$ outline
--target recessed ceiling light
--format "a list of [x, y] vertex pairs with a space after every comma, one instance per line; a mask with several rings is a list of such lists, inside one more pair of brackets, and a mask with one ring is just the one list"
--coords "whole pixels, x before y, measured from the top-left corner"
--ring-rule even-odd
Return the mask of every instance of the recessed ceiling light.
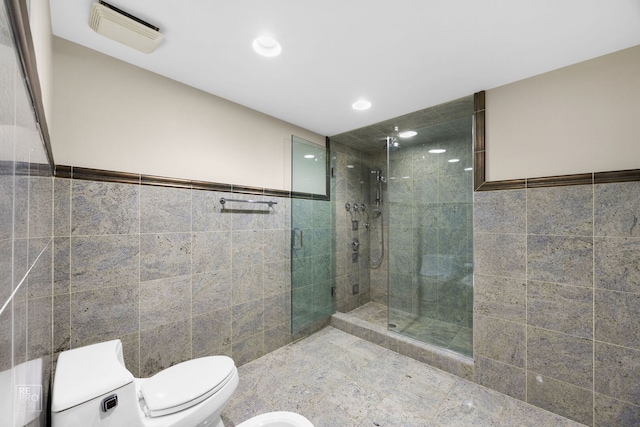
[[470, 167], [463, 169], [466, 171], [471, 171], [474, 169]]
[[352, 104], [352, 108], [356, 110], [366, 110], [370, 108], [372, 104], [369, 101], [365, 100], [358, 100]]
[[449, 159], [448, 162], [451, 163], [455, 163], [460, 161], [460, 159], [455, 158], [453, 159]]
[[429, 150], [429, 153], [436, 154], [440, 154], [446, 152], [446, 150], [444, 149], [433, 149]]
[[281, 53], [281, 45], [275, 40], [269, 37], [263, 36], [256, 38], [253, 42], [253, 47], [256, 52], [261, 55], [267, 57], [275, 57]]
[[414, 136], [418, 134], [417, 133], [416, 131], [405, 131], [400, 133], [397, 135], [401, 138], [409, 138]]
[[349, 164], [348, 163], [347, 168], [352, 169], [354, 168], [354, 165]]
[[304, 158], [311, 159], [313, 159], [315, 156], [311, 154], [306, 154], [308, 155], [304, 155]]

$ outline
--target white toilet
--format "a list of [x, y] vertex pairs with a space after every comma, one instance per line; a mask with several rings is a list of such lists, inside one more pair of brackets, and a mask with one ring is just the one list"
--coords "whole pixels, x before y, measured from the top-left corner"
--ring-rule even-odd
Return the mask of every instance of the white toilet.
[[[220, 414], [236, 389], [239, 381], [238, 372], [232, 359], [225, 356], [212, 356], [193, 359], [168, 368], [147, 379], [137, 379], [125, 368], [121, 340], [114, 340], [62, 352], [58, 358], [52, 394], [51, 417], [53, 427], [89, 427], [98, 426], [121, 427], [224, 427]], [[253, 417], [239, 425], [243, 427], [314, 427], [307, 419], [298, 414], [287, 412], [273, 412]]]

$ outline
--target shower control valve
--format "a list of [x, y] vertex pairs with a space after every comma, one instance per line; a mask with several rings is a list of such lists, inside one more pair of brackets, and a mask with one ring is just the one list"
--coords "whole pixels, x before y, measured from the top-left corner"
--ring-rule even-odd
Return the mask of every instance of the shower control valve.
[[359, 250], [360, 243], [358, 239], [356, 238], [354, 238], [352, 242], [352, 249], [354, 252], [358, 252]]

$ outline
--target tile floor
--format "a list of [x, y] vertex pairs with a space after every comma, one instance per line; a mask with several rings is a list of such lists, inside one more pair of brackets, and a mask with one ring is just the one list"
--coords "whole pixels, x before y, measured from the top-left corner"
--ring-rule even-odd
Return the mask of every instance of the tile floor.
[[578, 426], [582, 425], [457, 377], [331, 327], [326, 327], [312, 336], [274, 351], [239, 368], [240, 383], [235, 394], [222, 415], [226, 427], [231, 427], [257, 414], [278, 410], [286, 410], [299, 413], [310, 419], [315, 427], [396, 426], [411, 427], [416, 426]]
[[472, 358], [472, 329], [430, 318], [392, 309], [389, 318], [387, 312], [387, 306], [379, 303], [370, 302], [349, 312], [348, 314], [365, 321], [387, 328], [388, 322], [395, 324], [394, 331], [414, 339], [448, 349]]

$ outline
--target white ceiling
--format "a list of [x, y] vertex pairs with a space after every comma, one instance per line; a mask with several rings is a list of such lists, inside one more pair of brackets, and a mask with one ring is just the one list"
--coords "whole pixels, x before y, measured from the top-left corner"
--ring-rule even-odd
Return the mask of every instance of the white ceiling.
[[[113, 0], [107, 2], [160, 28], [166, 38], [156, 52], [147, 55], [96, 34], [87, 26], [93, 0], [50, 0], [54, 34], [108, 55], [321, 134], [331, 136], [575, 63], [640, 44], [640, 1], [634, 0], [273, 0]], [[261, 57], [252, 50], [252, 40], [261, 35], [273, 36], [283, 46], [281, 55], [274, 58]], [[350, 105], [361, 97], [370, 100], [374, 106], [366, 111], [354, 111]]]

